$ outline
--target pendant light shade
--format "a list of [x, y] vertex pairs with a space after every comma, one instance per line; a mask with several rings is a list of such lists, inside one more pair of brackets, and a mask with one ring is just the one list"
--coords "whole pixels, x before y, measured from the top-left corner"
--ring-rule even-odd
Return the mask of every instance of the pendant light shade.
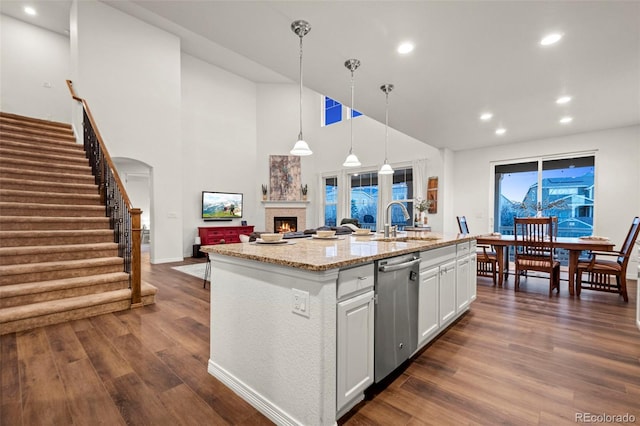
[[354, 121], [353, 112], [355, 111], [354, 96], [354, 72], [360, 65], [360, 61], [357, 59], [350, 59], [345, 62], [345, 67], [351, 71], [351, 126], [350, 147], [348, 155], [343, 164], [344, 167], [357, 167], [361, 165], [361, 164], [357, 157], [353, 152], [353, 119]]
[[378, 173], [380, 175], [387, 175], [395, 173], [392, 168], [388, 163], [387, 157], [388, 135], [388, 125], [389, 97], [389, 93], [393, 90], [394, 86], [391, 84], [386, 84], [379, 87], [385, 93], [386, 97], [386, 103], [385, 126], [385, 156], [384, 163]]
[[290, 153], [293, 155], [302, 156], [307, 156], [313, 154], [308, 144], [304, 140], [302, 130], [302, 116], [303, 94], [303, 37], [312, 29], [309, 23], [303, 20], [297, 20], [291, 23], [291, 28], [294, 33], [299, 36], [300, 41], [299, 62], [299, 73], [300, 89], [299, 93], [300, 97], [300, 109], [299, 113], [300, 123], [300, 127], [298, 139]]

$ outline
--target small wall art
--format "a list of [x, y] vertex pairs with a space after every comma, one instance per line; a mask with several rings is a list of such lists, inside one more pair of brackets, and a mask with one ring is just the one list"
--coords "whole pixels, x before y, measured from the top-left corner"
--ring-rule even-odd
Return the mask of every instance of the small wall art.
[[270, 155], [270, 178], [269, 186], [270, 192], [269, 200], [284, 201], [292, 201], [299, 200], [300, 196], [301, 180], [301, 165], [299, 156], [277, 155]]
[[428, 208], [428, 213], [433, 214], [437, 213], [438, 189], [438, 177], [429, 177], [427, 185], [427, 200], [431, 202]]

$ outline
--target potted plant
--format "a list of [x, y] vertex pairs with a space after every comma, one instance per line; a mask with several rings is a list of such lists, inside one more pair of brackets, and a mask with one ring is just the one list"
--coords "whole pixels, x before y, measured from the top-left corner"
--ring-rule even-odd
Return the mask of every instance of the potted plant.
[[415, 198], [415, 209], [420, 213], [416, 215], [415, 224], [417, 226], [426, 225], [428, 220], [425, 212], [432, 206], [432, 201], [427, 199]]
[[306, 184], [305, 184], [301, 186], [302, 199], [305, 201], [307, 200], [308, 185]]
[[268, 189], [267, 185], [263, 184], [262, 185], [262, 189], [261, 187], [263, 200], [267, 200], [267, 191]]

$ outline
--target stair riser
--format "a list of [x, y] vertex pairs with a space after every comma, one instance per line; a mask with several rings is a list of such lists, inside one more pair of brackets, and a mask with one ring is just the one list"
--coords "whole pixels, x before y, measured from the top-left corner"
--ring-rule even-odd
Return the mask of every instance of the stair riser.
[[53, 184], [45, 182], [40, 183], [34, 182], [23, 182], [8, 180], [0, 180], [0, 187], [6, 189], [31, 191], [36, 192], [53, 192], [62, 193], [83, 194], [90, 195], [97, 194], [98, 192], [97, 186], [66, 186], [63, 184]]
[[84, 244], [103, 243], [114, 242], [114, 237], [112, 232], [111, 235], [83, 235], [71, 236], [49, 237], [39, 237], [35, 235], [22, 238], [21, 237], [13, 238], [0, 238], [0, 247], [15, 247], [38, 246], [73, 244]]
[[73, 194], [38, 194], [36, 195], [26, 192], [23, 194], [6, 194], [0, 193], [0, 199], [5, 202], [37, 203], [48, 204], [86, 205], [96, 206], [100, 206], [100, 200], [97, 194], [90, 197], [78, 197]]
[[56, 154], [34, 153], [33, 149], [24, 151], [13, 149], [9, 150], [5, 149], [0, 149], [0, 156], [4, 159], [26, 160], [31, 161], [39, 161], [45, 163], [45, 164], [50, 162], [60, 164], [66, 164], [74, 166], [84, 166], [88, 167], [89, 165], [88, 159], [81, 157], [64, 156], [64, 155]]
[[7, 123], [0, 121], [0, 132], [5, 133], [18, 133], [26, 136], [31, 134], [35, 137], [45, 138], [63, 141], [76, 141], [73, 132], [69, 129], [55, 129], [35, 128], [29, 125], [25, 125], [21, 123]]
[[66, 165], [62, 165], [55, 163], [49, 163], [45, 162], [41, 163], [31, 162], [12, 159], [8, 159], [0, 157], [0, 167], [19, 169], [25, 171], [35, 171], [57, 173], [66, 173], [91, 176], [91, 169], [88, 165], [84, 166]]
[[72, 127], [70, 124], [47, 120], [17, 115], [12, 113], [0, 112], [0, 123], [6, 125], [14, 125], [31, 128], [35, 128], [50, 131], [55, 131], [72, 132]]
[[[66, 322], [78, 319], [87, 318], [108, 313], [121, 311], [130, 309], [131, 305], [130, 299], [114, 302], [67, 311], [60, 312], [52, 314], [37, 316], [20, 320], [0, 323], [0, 335], [27, 330], [39, 327]], [[148, 302], [142, 300], [145, 304]]]
[[75, 144], [68, 146], [66, 145], [39, 143], [34, 144], [31, 139], [19, 140], [6, 139], [4, 136], [0, 136], [0, 146], [3, 148], [28, 153], [32, 153], [36, 152], [42, 154], [53, 155], [85, 159], [86, 155], [82, 145]]
[[24, 264], [46, 262], [91, 259], [99, 257], [118, 257], [118, 248], [102, 250], [87, 250], [67, 252], [34, 254], [30, 254], [6, 256], [0, 257], [0, 266]]
[[101, 284], [95, 284], [88, 286], [48, 291], [41, 293], [34, 293], [26, 295], [4, 298], [0, 298], [0, 309], [5, 308], [49, 301], [72, 297], [94, 294], [110, 291], [125, 289], [129, 288], [129, 279], [119, 281]]
[[26, 143], [34, 147], [39, 150], [45, 150], [58, 148], [75, 150], [80, 145], [73, 139], [65, 139], [42, 137], [33, 135], [8, 132], [2, 132], [0, 129], [0, 145], [4, 145], [5, 142], [17, 142]]
[[95, 185], [95, 178], [91, 175], [81, 175], [66, 173], [62, 174], [49, 172], [27, 171], [19, 169], [2, 167], [0, 165], [0, 178], [4, 178], [18, 180], [25, 180], [43, 182], [50, 184], [59, 183], [91, 185]]
[[123, 264], [117, 265], [114, 265], [93, 266], [89, 268], [74, 268], [50, 271], [38, 271], [27, 274], [3, 275], [0, 279], [0, 285], [8, 285], [33, 282], [59, 279], [90, 276], [92, 275], [117, 272], [122, 272], [124, 268]]
[[92, 209], [77, 207], [72, 206], [68, 208], [51, 208], [48, 206], [38, 209], [30, 209], [14, 207], [0, 207], [0, 215], [5, 216], [24, 216], [67, 217], [105, 217], [105, 212], [104, 208]]
[[29, 230], [104, 230], [109, 229], [109, 221], [97, 220], [94, 222], [53, 222], [49, 221], [45, 222], [12, 222], [0, 221], [0, 229], [6, 231]]

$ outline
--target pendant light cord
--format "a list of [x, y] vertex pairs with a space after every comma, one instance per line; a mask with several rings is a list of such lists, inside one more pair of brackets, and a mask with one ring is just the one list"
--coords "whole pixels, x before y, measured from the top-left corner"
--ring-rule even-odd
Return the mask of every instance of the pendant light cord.
[[299, 140], [303, 140], [302, 126], [303, 102], [303, 36], [300, 36], [300, 50], [299, 67], [300, 71], [299, 74], [300, 86], [299, 90], [300, 96], [300, 103], [299, 107], [300, 111], [299, 110], [300, 125]]
[[386, 96], [386, 104], [385, 125], [385, 161], [384, 159], [385, 165], [387, 162], [387, 155], [388, 135], [388, 120], [389, 106], [388, 108], [389, 102], [389, 95], [388, 91], [385, 92]]
[[353, 123], [355, 107], [354, 102], [354, 69], [351, 69], [351, 110], [350, 114], [351, 114], [350, 120], [351, 122], [350, 126], [351, 138], [351, 142], [350, 147], [349, 154], [352, 154], [353, 148]]

